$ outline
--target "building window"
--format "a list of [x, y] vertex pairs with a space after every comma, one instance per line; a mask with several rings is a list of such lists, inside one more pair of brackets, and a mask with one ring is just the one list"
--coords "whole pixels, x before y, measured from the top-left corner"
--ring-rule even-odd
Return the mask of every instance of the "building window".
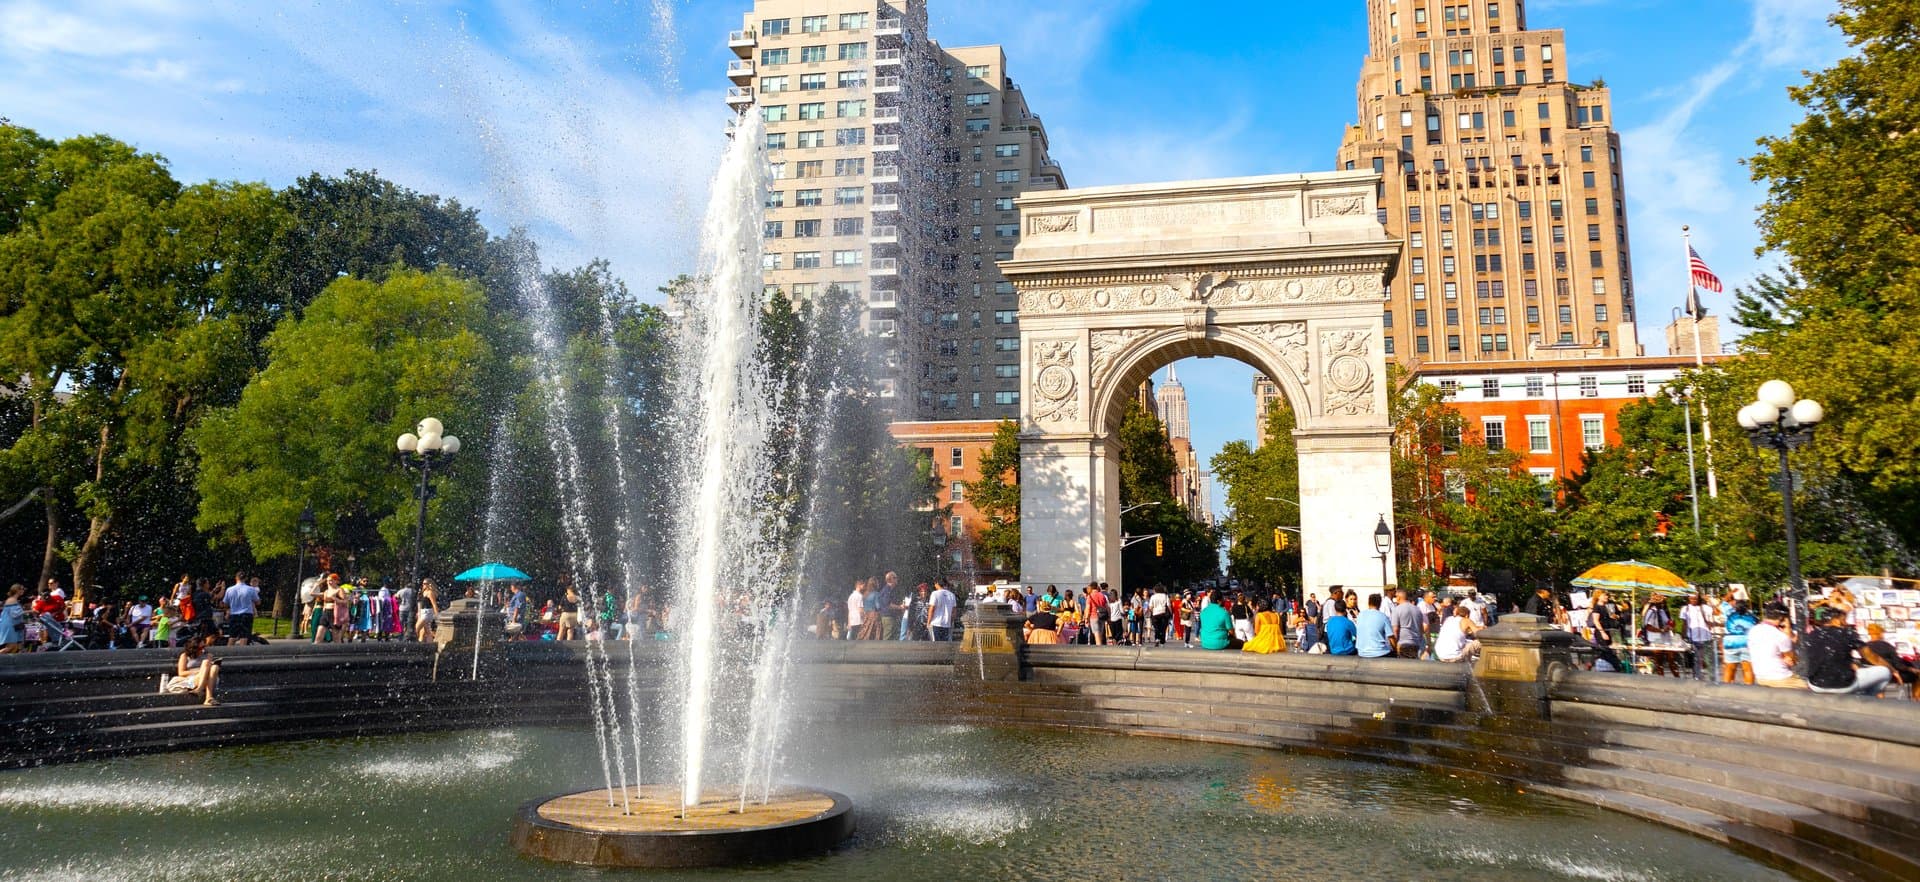
[[1019, 366], [1016, 364], [999, 364], [994, 366], [994, 376], [998, 379], [1017, 379], [1019, 376]]
[[824, 44], [815, 46], [805, 46], [801, 48], [801, 62], [806, 63], [818, 63], [827, 61], [827, 48]]
[[1499, 379], [1495, 377], [1482, 378], [1481, 385], [1481, 391], [1483, 399], [1496, 399], [1500, 398], [1500, 391], [1501, 387]]
[[843, 60], [861, 60], [868, 57], [868, 45], [864, 43], [843, 43], [838, 45], [838, 59]]
[[1604, 430], [1604, 418], [1599, 415], [1581, 415], [1582, 439], [1585, 450], [1594, 451], [1604, 449], [1606, 445]]
[[996, 310], [994, 313], [994, 320], [996, 324], [1004, 325], [1017, 323], [1018, 310], [1010, 309], [1008, 310]]
[[821, 224], [820, 219], [804, 219], [794, 221], [794, 237], [799, 238], [811, 238], [820, 236]]
[[957, 504], [965, 501], [965, 482], [955, 481], [950, 484], [949, 502]]
[[821, 266], [821, 256], [819, 251], [794, 252], [794, 268], [801, 269], [817, 268]]
[[1547, 417], [1528, 417], [1528, 424], [1529, 448], [1532, 453], [1542, 454], [1551, 452], [1550, 433], [1550, 424]]
[[763, 50], [761, 60], [763, 66], [786, 64], [789, 59], [789, 50], [785, 48]]
[[827, 86], [826, 73], [800, 74], [799, 81], [799, 86], [802, 91], [824, 90]]
[[1019, 349], [1019, 337], [1002, 337], [995, 339], [994, 344], [995, 351], [1006, 352], [1017, 352]]
[[772, 239], [782, 238], [783, 234], [783, 222], [777, 221], [769, 221], [763, 223], [763, 238]]
[[759, 32], [763, 36], [775, 36], [790, 33], [790, 19], [780, 18], [782, 19], [767, 19], [762, 21]]
[[969, 119], [965, 121], [965, 131], [969, 133], [983, 133], [989, 131], [990, 127], [990, 120], [986, 119]]
[[834, 218], [833, 223], [833, 234], [837, 236], [857, 236], [864, 233], [864, 218]]
[[1016, 238], [1019, 234], [1019, 225], [1016, 223], [1008, 223], [1006, 224], [995, 224], [995, 235], [1002, 238]]
[[803, 120], [817, 120], [825, 118], [825, 102], [812, 102], [798, 105], [798, 117]]
[[821, 33], [827, 30], [829, 20], [829, 16], [820, 15], [818, 16], [806, 16], [801, 18], [801, 29], [803, 33]]
[[788, 113], [789, 109], [787, 105], [770, 105], [761, 107], [763, 120], [767, 122], [785, 122], [789, 117]]
[[965, 106], [972, 107], [979, 107], [988, 105], [991, 101], [991, 94], [986, 92], [980, 92], [976, 93], [971, 93], [965, 96]]
[[1503, 418], [1485, 418], [1482, 423], [1484, 440], [1486, 448], [1491, 451], [1500, 451], [1506, 449]]
[[995, 156], [999, 158], [1010, 158], [1019, 156], [1021, 153], [1021, 146], [1017, 144], [1003, 144], [995, 146]]
[[861, 187], [843, 187], [835, 189], [835, 205], [856, 205], [864, 203], [865, 190]]
[[863, 252], [859, 250], [834, 250], [833, 255], [833, 265], [839, 267], [862, 266], [864, 256]]
[[842, 118], [858, 118], [866, 116], [866, 106], [867, 102], [863, 99], [856, 99], [852, 100], [843, 100], [836, 103], [836, 116]]
[[805, 189], [795, 191], [795, 206], [807, 207], [818, 206], [822, 204], [822, 189]]
[[1424, 335], [1420, 335], [1415, 338], [1416, 354], [1426, 354], [1430, 352], [1430, 345], [1429, 338]]
[[867, 71], [845, 71], [837, 73], [837, 87], [844, 89], [860, 89], [865, 87], [867, 82]]
[[763, 254], [762, 263], [763, 270], [778, 270], [782, 268], [782, 255], [777, 253]]
[[1005, 184], [1010, 183], [1018, 183], [1021, 179], [1021, 174], [1019, 170], [1015, 169], [1010, 169], [1006, 170], [1000, 170], [995, 172], [995, 179], [997, 183]]
[[1459, 384], [1457, 380], [1449, 379], [1443, 379], [1437, 384], [1443, 400], [1453, 400], [1457, 395]]
[[1019, 405], [1019, 393], [1014, 391], [999, 391], [994, 393], [995, 405]]
[[1602, 324], [1608, 320], [1608, 308], [1606, 304], [1595, 304], [1594, 309], [1595, 321]]
[[1626, 378], [1626, 386], [1629, 394], [1638, 396], [1642, 396], [1646, 395], [1647, 389], [1646, 377], [1642, 374], [1629, 374]]
[[1598, 397], [1599, 395], [1597, 376], [1591, 375], [1583, 375], [1578, 377], [1578, 384], [1579, 392], [1581, 397]]

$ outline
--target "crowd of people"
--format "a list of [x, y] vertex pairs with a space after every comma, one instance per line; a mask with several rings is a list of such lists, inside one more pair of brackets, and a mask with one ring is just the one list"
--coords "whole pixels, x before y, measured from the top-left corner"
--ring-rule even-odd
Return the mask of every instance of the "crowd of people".
[[216, 643], [265, 643], [253, 630], [261, 599], [260, 589], [241, 571], [228, 583], [183, 575], [169, 592], [156, 598], [144, 594], [123, 605], [108, 601], [90, 602], [69, 595], [57, 579], [50, 579], [30, 596], [27, 587], [16, 582], [8, 590], [6, 600], [0, 607], [0, 653], [79, 649], [120, 649], [180, 646], [197, 637]]

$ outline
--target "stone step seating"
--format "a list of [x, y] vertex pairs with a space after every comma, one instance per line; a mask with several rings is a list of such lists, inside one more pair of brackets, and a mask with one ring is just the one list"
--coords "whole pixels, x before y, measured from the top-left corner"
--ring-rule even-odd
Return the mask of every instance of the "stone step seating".
[[[1668, 732], [1594, 727], [1462, 714], [1453, 724], [1391, 717], [1385, 721], [1364, 720], [1352, 731], [1327, 738], [1334, 753], [1486, 777], [1624, 811], [1688, 830], [1777, 865], [1786, 856], [1826, 878], [1853, 880], [1908, 880], [1920, 878], [1920, 824], [1900, 810], [1904, 800], [1884, 791], [1780, 774], [1698, 755], [1729, 749]], [[1898, 772], [1886, 782], [1900, 787]], [[1634, 742], [1639, 746], [1610, 746], [1617, 742]]]

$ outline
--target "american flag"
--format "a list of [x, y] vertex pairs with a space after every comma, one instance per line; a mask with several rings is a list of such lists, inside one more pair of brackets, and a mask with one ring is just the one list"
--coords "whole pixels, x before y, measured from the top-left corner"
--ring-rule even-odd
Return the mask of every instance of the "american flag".
[[1718, 277], [1714, 274], [1695, 250], [1689, 246], [1691, 280], [1693, 285], [1715, 293], [1723, 293], [1723, 287]]

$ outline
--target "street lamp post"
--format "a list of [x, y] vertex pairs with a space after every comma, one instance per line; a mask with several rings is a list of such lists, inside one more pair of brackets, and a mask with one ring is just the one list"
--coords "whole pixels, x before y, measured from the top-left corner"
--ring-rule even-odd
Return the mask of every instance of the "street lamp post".
[[1797, 399], [1791, 384], [1780, 380], [1769, 380], [1759, 387], [1757, 400], [1743, 407], [1737, 414], [1738, 421], [1756, 447], [1776, 451], [1778, 455], [1790, 584], [1789, 588], [1799, 605], [1802, 616], [1808, 608], [1807, 589], [1801, 575], [1793, 501], [1793, 480], [1789, 458], [1790, 451], [1811, 441], [1814, 427], [1825, 418], [1824, 408], [1820, 403], [1807, 399]]
[[457, 436], [444, 434], [444, 427], [440, 420], [428, 416], [417, 423], [416, 432], [402, 434], [396, 441], [397, 456], [403, 467], [419, 473], [420, 478], [415, 494], [418, 504], [413, 558], [410, 585], [415, 593], [417, 605], [422, 575], [424, 534], [428, 502], [433, 494], [429, 479], [435, 462], [446, 460], [459, 452], [462, 443]]
[[298, 520], [298, 548], [293, 610], [294, 619], [290, 628], [290, 634], [294, 639], [301, 636], [303, 618], [300, 600], [300, 593], [304, 577], [304, 556], [315, 529], [315, 515], [311, 505], [306, 505]]
[[1393, 543], [1393, 534], [1391, 528], [1387, 525], [1382, 512], [1375, 530], [1373, 536], [1376, 553], [1380, 560], [1381, 564], [1383, 592], [1390, 583], [1388, 568], [1388, 559]]

